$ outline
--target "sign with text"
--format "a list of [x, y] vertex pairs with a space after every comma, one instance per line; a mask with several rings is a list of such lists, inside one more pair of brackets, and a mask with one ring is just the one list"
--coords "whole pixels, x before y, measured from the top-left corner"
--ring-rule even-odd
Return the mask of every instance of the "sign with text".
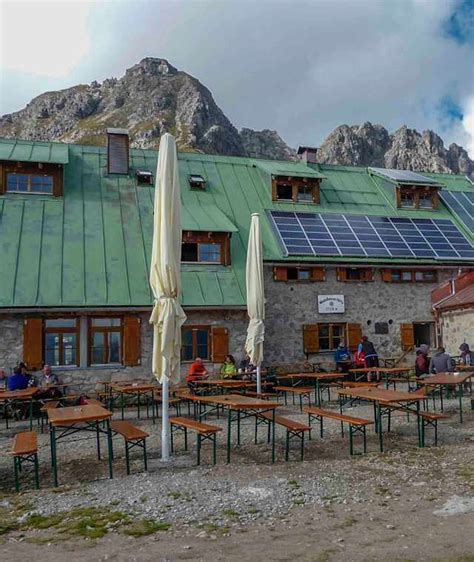
[[345, 304], [344, 295], [318, 295], [318, 312], [322, 314], [341, 313], [345, 313]]

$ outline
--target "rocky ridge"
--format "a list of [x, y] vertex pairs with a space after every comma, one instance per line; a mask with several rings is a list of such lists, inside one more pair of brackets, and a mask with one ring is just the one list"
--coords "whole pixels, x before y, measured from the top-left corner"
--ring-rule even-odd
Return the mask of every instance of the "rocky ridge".
[[319, 162], [323, 163], [345, 165], [372, 166], [419, 171], [443, 173], [457, 173], [474, 176], [474, 162], [470, 159], [466, 150], [455, 143], [446, 148], [441, 138], [431, 130], [427, 130], [422, 133], [404, 126], [391, 134], [381, 125], [367, 122], [361, 125], [348, 126], [344, 125], [337, 127], [324, 141], [319, 148], [317, 156]]
[[[180, 150], [269, 159], [293, 160], [297, 158], [295, 150], [287, 145], [276, 131], [266, 129], [261, 131], [244, 128], [239, 132], [215, 102], [210, 91], [194, 77], [176, 68], [165, 59], [148, 57], [125, 71], [125, 76], [73, 87], [64, 90], [44, 93], [34, 99], [22, 110], [0, 117], [0, 136], [4, 137], [101, 145], [105, 144], [105, 128], [120, 127], [130, 130], [132, 146], [140, 148], [156, 148], [163, 132], [175, 134]], [[464, 148], [455, 144], [445, 147], [441, 138], [432, 131], [417, 132], [404, 126], [391, 134], [383, 126], [367, 122], [361, 125], [340, 125], [321, 144], [317, 157], [321, 163], [399, 168], [417, 171], [451, 172], [474, 176], [474, 164]]]

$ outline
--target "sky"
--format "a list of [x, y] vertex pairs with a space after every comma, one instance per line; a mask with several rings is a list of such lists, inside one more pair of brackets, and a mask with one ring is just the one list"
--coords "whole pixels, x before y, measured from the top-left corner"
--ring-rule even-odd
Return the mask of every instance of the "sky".
[[44, 92], [123, 75], [125, 70], [146, 56], [166, 58], [174, 66], [193, 75], [211, 90], [217, 103], [237, 128], [275, 129], [290, 146], [317, 145], [336, 127], [342, 124], [381, 123], [391, 132], [403, 125], [420, 130], [433, 129], [449, 144], [455, 142], [465, 147], [474, 159], [474, 0], [186, 0], [160, 1], [135, 0], [31, 2], [0, 0], [0, 115], [21, 109], [34, 97]]

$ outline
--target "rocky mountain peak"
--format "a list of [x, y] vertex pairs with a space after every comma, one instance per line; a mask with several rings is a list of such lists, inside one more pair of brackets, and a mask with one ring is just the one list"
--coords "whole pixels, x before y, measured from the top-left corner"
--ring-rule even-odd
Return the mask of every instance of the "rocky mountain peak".
[[474, 163], [463, 148], [453, 144], [447, 150], [440, 136], [429, 129], [421, 133], [404, 125], [391, 134], [381, 125], [366, 122], [361, 125], [342, 125], [334, 130], [324, 141], [319, 148], [317, 157], [319, 162], [324, 163], [347, 165], [372, 166], [419, 171], [449, 173], [460, 173], [472, 176], [474, 172]]
[[139, 75], [162, 76], [175, 75], [179, 71], [165, 59], [151, 57], [147, 57], [127, 70], [125, 76], [128, 78], [132, 78]]

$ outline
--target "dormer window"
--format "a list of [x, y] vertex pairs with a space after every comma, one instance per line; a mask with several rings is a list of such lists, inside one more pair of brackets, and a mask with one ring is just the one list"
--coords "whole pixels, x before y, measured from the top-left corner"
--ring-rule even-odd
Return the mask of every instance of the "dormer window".
[[402, 186], [397, 186], [396, 190], [397, 200], [397, 207], [400, 208], [425, 209], [438, 209], [438, 187], [426, 186], [410, 186], [404, 185]]
[[316, 178], [297, 177], [272, 176], [272, 197], [273, 201], [318, 204], [320, 200], [320, 180]]
[[24, 195], [41, 195], [58, 196], [62, 195], [62, 185], [63, 173], [61, 164], [21, 162], [4, 161], [0, 163], [0, 195], [4, 193]]
[[206, 232], [184, 231], [182, 238], [182, 254], [181, 258], [183, 263], [192, 263], [213, 264], [230, 265], [230, 233], [214, 232]]
[[196, 189], [205, 190], [206, 188], [206, 181], [201, 175], [193, 174], [188, 177], [188, 181], [191, 189]]

